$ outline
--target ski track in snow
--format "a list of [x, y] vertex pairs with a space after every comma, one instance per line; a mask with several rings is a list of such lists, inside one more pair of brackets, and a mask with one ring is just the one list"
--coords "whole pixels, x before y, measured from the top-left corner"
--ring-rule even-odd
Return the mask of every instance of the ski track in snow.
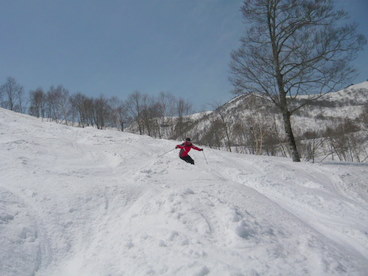
[[0, 109], [0, 167], [2, 172], [0, 178], [0, 275], [254, 275], [367, 275], [368, 269], [368, 167], [364, 164], [322, 164], [292, 163], [289, 159], [241, 155], [205, 149], [207, 164], [202, 153], [193, 150], [191, 154], [197, 163], [194, 167], [177, 159], [177, 150], [161, 155], [174, 147], [179, 142], [162, 140], [114, 131], [101, 131], [90, 128], [80, 129], [55, 124]]

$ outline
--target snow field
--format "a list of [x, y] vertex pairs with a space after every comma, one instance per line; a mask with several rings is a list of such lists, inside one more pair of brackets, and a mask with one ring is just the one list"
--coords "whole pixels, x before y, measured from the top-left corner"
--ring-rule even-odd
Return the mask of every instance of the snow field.
[[296, 164], [287, 159], [242, 155], [205, 149], [208, 165], [202, 153], [193, 150], [191, 154], [197, 165], [191, 166], [178, 159], [176, 150], [159, 157], [180, 142], [161, 140], [114, 131], [101, 131], [90, 128], [80, 129], [55, 124], [0, 109], [0, 239], [0, 275], [260, 275], [366, 275], [368, 268], [368, 189], [367, 185], [368, 167], [364, 164]]

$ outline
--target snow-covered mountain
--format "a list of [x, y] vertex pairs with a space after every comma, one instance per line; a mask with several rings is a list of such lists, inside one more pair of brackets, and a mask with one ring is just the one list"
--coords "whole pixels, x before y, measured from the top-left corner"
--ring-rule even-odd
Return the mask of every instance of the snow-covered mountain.
[[[193, 137], [202, 144], [215, 148], [224, 148], [233, 147], [233, 151], [270, 155], [284, 156], [287, 152], [287, 146], [285, 146], [285, 134], [282, 117], [276, 106], [266, 98], [253, 94], [248, 94], [237, 97], [213, 111], [197, 114], [183, 118], [181, 131], [169, 131], [165, 138], [183, 138], [187, 136]], [[309, 137], [328, 138], [333, 138], [351, 134], [351, 137], [344, 137], [340, 140], [354, 140], [348, 144], [344, 144], [343, 148], [349, 148], [349, 153], [334, 152], [340, 159], [358, 161], [367, 160], [368, 154], [365, 150], [368, 146], [367, 132], [368, 128], [368, 82], [350, 86], [340, 91], [326, 94], [317, 100], [310, 102], [292, 115], [292, 123], [294, 134], [297, 138], [303, 158], [311, 154], [307, 152], [310, 145]], [[329, 149], [338, 147], [330, 141], [325, 141], [319, 153], [320, 160], [332, 155]], [[298, 96], [294, 103], [300, 104], [306, 101], [306, 96]], [[346, 143], [339, 140], [339, 144]], [[177, 122], [171, 123], [174, 127]], [[356, 146], [351, 148], [352, 143]], [[162, 129], [161, 133], [165, 133]]]
[[[331, 117], [335, 121], [347, 119], [356, 120], [365, 111], [364, 109], [368, 104], [368, 81], [356, 85], [352, 85], [342, 90], [335, 92], [331, 92], [326, 94], [320, 98], [311, 102], [303, 108], [292, 117], [294, 127], [299, 135], [309, 130], [316, 131], [326, 128], [330, 123]], [[231, 124], [237, 120], [245, 120], [246, 117], [262, 114], [277, 116], [278, 110], [269, 100], [249, 94], [237, 97], [224, 105], [218, 108], [218, 112], [214, 112], [213, 116], [218, 116], [219, 112], [225, 115], [226, 120]], [[297, 101], [300, 102], [307, 98], [305, 96], [298, 96]]]
[[368, 164], [340, 163], [324, 163], [320, 164], [294, 163], [285, 158], [243, 155], [204, 148], [204, 152], [191, 151], [197, 165], [188, 165], [178, 158], [175, 146], [179, 141], [160, 140], [116, 131], [69, 127], [0, 109], [0, 276], [37, 275], [281, 275], [368, 275]]

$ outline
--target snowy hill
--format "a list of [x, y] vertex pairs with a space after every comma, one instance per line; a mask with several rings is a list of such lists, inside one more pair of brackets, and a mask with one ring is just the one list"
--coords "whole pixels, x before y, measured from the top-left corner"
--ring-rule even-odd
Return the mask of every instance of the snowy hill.
[[321, 164], [293, 163], [288, 159], [235, 154], [205, 148], [204, 153], [196, 151], [190, 153], [197, 163], [194, 167], [179, 160], [175, 150], [168, 152], [179, 142], [157, 139], [114, 131], [76, 128], [45, 122], [35, 118], [0, 109], [0, 276], [33, 275], [245, 275], [368, 275], [368, 164], [331, 163]]

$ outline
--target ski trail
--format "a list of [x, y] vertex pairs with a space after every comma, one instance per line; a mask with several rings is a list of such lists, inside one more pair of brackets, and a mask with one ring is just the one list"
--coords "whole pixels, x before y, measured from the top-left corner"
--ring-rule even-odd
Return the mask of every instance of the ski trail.
[[[298, 164], [288, 164], [289, 169], [287, 170], [279, 163], [275, 165], [271, 162], [262, 167], [258, 164], [240, 160], [235, 167], [233, 164], [229, 167], [226, 166], [220, 171], [209, 170], [219, 177], [225, 179], [231, 179], [237, 183], [253, 188], [289, 212], [326, 238], [338, 245], [344, 245], [349, 244], [350, 250], [350, 254], [361, 260], [367, 259], [368, 253], [368, 234], [365, 224], [355, 220], [357, 216], [361, 218], [363, 222], [368, 220], [367, 203], [361, 201], [357, 202], [349, 189], [344, 189], [343, 182], [339, 176], [335, 175], [326, 177], [327, 174], [317, 165], [304, 164], [301, 166]], [[276, 173], [271, 174], [272, 170]], [[297, 183], [293, 180], [298, 179]], [[274, 176], [272, 179], [268, 176]], [[350, 227], [354, 225], [353, 229]]]
[[34, 274], [38, 271], [46, 267], [52, 260], [53, 255], [47, 233], [39, 215], [35, 212], [33, 207], [26, 203], [18, 196], [4, 187], [0, 187], [0, 230], [1, 244], [8, 250], [0, 250], [0, 257], [3, 271], [8, 271], [10, 275], [25, 275]]

